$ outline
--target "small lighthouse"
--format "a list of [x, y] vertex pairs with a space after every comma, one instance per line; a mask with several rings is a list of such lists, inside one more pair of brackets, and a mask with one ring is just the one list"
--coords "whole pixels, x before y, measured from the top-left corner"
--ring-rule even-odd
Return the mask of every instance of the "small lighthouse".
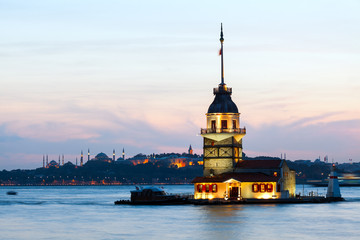
[[335, 168], [335, 164], [333, 164], [329, 178], [328, 188], [327, 191], [326, 198], [337, 201], [340, 201], [344, 199], [341, 196], [340, 190], [337, 173], [336, 174]]

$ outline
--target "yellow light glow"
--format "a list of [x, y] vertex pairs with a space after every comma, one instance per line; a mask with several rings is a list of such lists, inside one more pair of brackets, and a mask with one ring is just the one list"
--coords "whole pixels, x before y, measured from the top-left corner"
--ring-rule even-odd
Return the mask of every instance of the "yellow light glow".
[[266, 194], [260, 194], [262, 195], [256, 198], [258, 199], [268, 199], [272, 198], [272, 195], [270, 194], [264, 193]]

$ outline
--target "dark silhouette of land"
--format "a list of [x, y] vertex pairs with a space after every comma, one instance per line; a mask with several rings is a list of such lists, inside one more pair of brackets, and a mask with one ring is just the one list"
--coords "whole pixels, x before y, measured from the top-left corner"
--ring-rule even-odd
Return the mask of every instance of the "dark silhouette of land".
[[[139, 154], [132, 158], [124, 160], [120, 158], [116, 161], [112, 161], [107, 156], [100, 159], [93, 159], [87, 162], [82, 166], [77, 166], [69, 162], [61, 166], [57, 166], [43, 167], [32, 170], [6, 170], [0, 171], [0, 185], [111, 185], [134, 184], [185, 184], [190, 183], [192, 179], [203, 174], [202, 157], [198, 155], [168, 153], [148, 156]], [[330, 172], [331, 163], [326, 163], [318, 159], [313, 162], [309, 160], [305, 160], [287, 161], [288, 166], [292, 169], [296, 171], [297, 183], [303, 183], [309, 180], [323, 180], [327, 178]], [[337, 165], [338, 173], [351, 173], [360, 174], [360, 163], [345, 163]], [[259, 159], [280, 159], [271, 157], [261, 157], [249, 158], [244, 155], [244, 159], [249, 161]]]

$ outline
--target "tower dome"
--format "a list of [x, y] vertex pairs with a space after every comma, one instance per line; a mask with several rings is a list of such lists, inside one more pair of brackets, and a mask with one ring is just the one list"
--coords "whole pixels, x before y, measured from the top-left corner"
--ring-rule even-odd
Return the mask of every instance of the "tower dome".
[[223, 85], [220, 84], [218, 88], [214, 88], [215, 99], [213, 101], [209, 107], [207, 113], [239, 113], [236, 104], [232, 101], [231, 96], [232, 90], [231, 88], [227, 88], [225, 84]]

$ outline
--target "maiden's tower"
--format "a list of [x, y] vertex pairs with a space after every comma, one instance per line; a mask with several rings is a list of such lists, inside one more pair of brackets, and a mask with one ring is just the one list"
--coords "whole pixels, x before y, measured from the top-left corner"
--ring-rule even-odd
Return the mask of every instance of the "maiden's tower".
[[217, 88], [213, 90], [215, 97], [206, 114], [206, 128], [200, 130], [203, 138], [203, 155], [204, 159], [203, 176], [195, 178], [192, 182], [194, 185], [194, 199], [219, 199], [227, 201], [238, 201], [246, 199], [267, 199], [290, 198], [295, 196], [295, 172], [289, 169], [285, 160], [242, 160], [242, 140], [246, 133], [246, 129], [240, 127], [240, 114], [236, 105], [231, 98], [232, 92], [232, 88], [227, 87], [224, 80], [224, 50], [223, 46], [224, 40], [223, 30], [221, 25], [220, 41], [221, 45], [220, 53], [221, 57], [221, 81]]

